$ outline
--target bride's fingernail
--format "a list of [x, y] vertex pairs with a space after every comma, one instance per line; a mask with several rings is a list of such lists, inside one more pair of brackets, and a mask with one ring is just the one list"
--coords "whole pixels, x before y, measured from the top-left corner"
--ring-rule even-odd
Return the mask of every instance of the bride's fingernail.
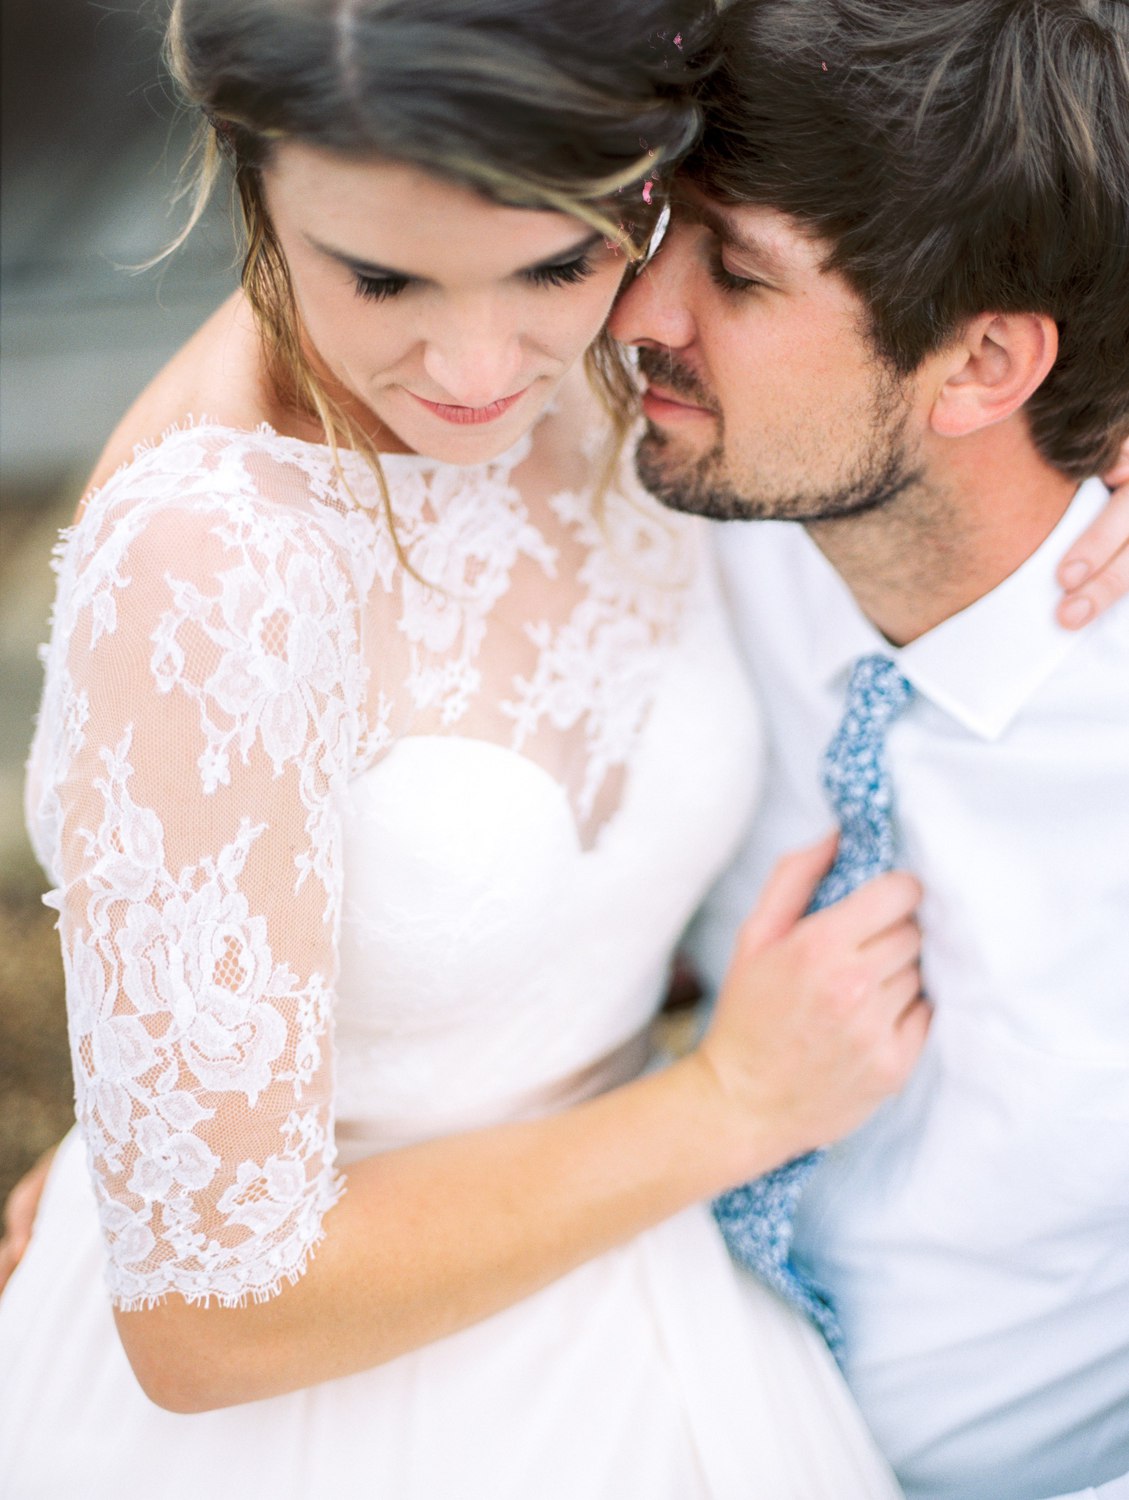
[[1085, 598], [1080, 598], [1068, 601], [1061, 607], [1060, 616], [1063, 623], [1069, 626], [1080, 626], [1086, 623], [1094, 613], [1094, 606], [1091, 601]]
[[1074, 561], [1062, 569], [1060, 580], [1064, 588], [1071, 591], [1081, 585], [1089, 575], [1091, 570], [1089, 564], [1083, 561]]

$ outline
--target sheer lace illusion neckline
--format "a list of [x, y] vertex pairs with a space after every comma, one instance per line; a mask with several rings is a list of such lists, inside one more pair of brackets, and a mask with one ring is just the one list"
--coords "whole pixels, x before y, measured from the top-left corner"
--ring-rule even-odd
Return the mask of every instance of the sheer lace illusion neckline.
[[583, 847], [590, 848], [621, 802], [628, 759], [644, 720], [664, 653], [678, 627], [695, 561], [693, 524], [660, 508], [624, 475], [595, 514], [589, 489], [542, 489], [532, 502], [513, 483], [513, 473], [531, 453], [534, 433], [526, 433], [499, 457], [473, 466], [455, 467], [421, 455], [385, 455], [393, 517], [384, 516], [378, 485], [363, 454], [280, 434], [267, 424], [242, 429], [201, 416], [169, 429], [157, 443], [144, 445], [87, 499], [85, 537], [109, 540], [109, 528], [125, 536], [158, 510], [221, 511], [240, 520], [239, 549], [257, 548], [269, 532], [285, 532], [288, 546], [317, 539], [352, 577], [367, 686], [358, 741], [373, 759], [403, 735], [458, 734], [499, 744], [535, 762], [565, 790]]
[[[281, 433], [266, 420], [249, 427], [234, 425], [204, 414], [189, 414], [164, 428], [157, 435], [134, 443], [128, 455], [98, 484], [91, 486], [83, 495], [83, 508], [87, 507], [137, 465], [184, 439], [211, 434], [231, 440], [262, 440], [276, 447], [306, 454], [332, 466], [358, 466], [360, 471], [371, 478], [371, 470], [363, 454], [346, 447], [333, 448], [330, 444]], [[523, 434], [504, 452], [479, 464], [465, 466], [466, 472], [493, 471], [507, 474], [525, 460], [531, 452], [536, 423], [532, 430]], [[448, 467], [440, 460], [419, 453], [381, 453], [380, 464], [390, 474], [422, 472]], [[375, 493], [362, 503], [375, 504], [378, 498]], [[551, 406], [538, 421], [551, 411]]]

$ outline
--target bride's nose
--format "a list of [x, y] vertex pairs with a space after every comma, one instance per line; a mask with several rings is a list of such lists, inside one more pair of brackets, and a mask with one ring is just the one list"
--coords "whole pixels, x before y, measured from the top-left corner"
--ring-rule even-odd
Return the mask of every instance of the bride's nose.
[[522, 348], [519, 330], [502, 322], [487, 309], [451, 314], [434, 330], [425, 347], [423, 368], [436, 390], [428, 393], [432, 398], [470, 407], [481, 407], [513, 394], [521, 386]]

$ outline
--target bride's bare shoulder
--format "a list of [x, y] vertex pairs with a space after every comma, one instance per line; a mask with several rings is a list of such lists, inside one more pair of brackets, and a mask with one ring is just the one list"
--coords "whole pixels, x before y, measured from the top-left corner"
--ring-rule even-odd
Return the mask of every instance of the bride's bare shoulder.
[[118, 423], [90, 475], [79, 510], [80, 515], [86, 498], [133, 458], [139, 448], [154, 444], [170, 429], [203, 417], [234, 428], [252, 428], [272, 417], [262, 394], [258, 338], [241, 292], [230, 296], [158, 373]]

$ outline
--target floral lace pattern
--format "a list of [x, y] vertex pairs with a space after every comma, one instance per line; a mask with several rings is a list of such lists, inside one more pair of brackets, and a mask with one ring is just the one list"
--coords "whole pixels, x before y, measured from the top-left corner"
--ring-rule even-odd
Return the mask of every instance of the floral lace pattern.
[[600, 518], [584, 495], [554, 494], [536, 524], [512, 473], [529, 453], [528, 440], [496, 463], [459, 471], [408, 458], [388, 460], [402, 565], [367, 468], [347, 453], [340, 473], [325, 449], [261, 431], [241, 432], [206, 425], [177, 429], [133, 460], [96, 495], [57, 553], [59, 584], [29, 784], [29, 822], [60, 915], [77, 1106], [97, 1190], [114, 1302], [131, 1309], [169, 1293], [231, 1305], [271, 1295], [301, 1273], [341, 1187], [333, 1168], [333, 1016], [342, 892], [342, 810], [347, 786], [404, 734], [467, 734], [510, 746], [560, 777], [582, 826], [615, 810], [600, 801], [615, 772], [625, 772], [692, 590], [695, 532], [638, 497], [612, 494]]

